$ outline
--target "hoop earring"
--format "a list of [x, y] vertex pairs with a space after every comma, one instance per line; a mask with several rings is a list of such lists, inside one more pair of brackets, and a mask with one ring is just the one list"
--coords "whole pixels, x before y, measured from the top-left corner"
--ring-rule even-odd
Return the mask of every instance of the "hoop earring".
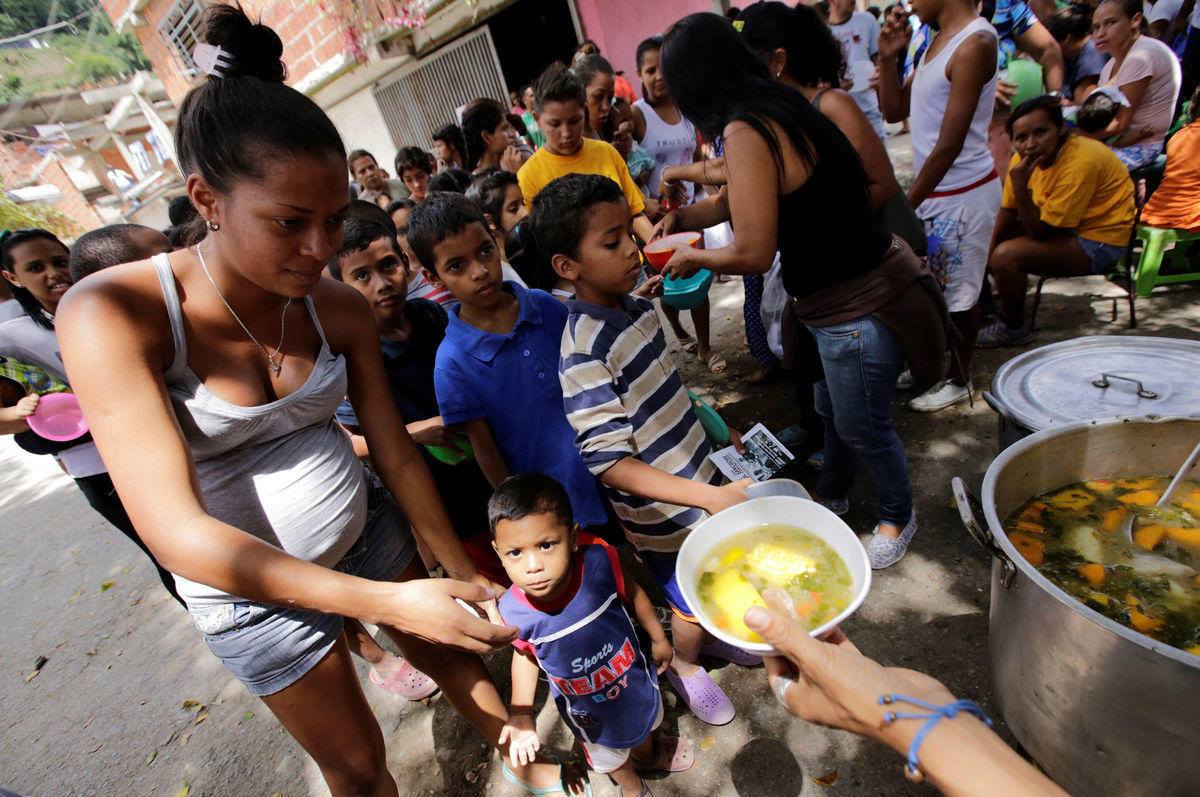
[[220, 225], [210, 220], [207, 220], [206, 223], [207, 228], [211, 231], [217, 231], [220, 229]]

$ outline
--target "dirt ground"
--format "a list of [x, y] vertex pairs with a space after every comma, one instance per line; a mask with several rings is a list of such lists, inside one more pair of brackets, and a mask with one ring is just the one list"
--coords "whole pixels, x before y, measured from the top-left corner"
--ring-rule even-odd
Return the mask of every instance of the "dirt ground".
[[[258, 700], [251, 698], [209, 653], [184, 612], [167, 596], [141, 552], [93, 513], [49, 458], [28, 456], [5, 438], [0, 443], [0, 592], [0, 612], [0, 786], [25, 795], [161, 794], [222, 795], [328, 795], [316, 767]], [[958, 474], [977, 490], [986, 467], [997, 453], [996, 417], [981, 400], [929, 416], [908, 411], [898, 394], [894, 416], [907, 449], [921, 527], [904, 561], [877, 575], [868, 602], [843, 627], [864, 652], [888, 664], [920, 668], [944, 680], [956, 694], [978, 700], [1007, 734], [991, 695], [986, 654], [989, 560], [964, 531], [952, 506], [948, 481]], [[849, 734], [818, 728], [784, 714], [765, 686], [762, 670], [712, 663], [713, 672], [738, 709], [733, 723], [716, 729], [698, 722], [667, 688], [665, 729], [697, 745], [697, 766], [685, 773], [649, 781], [657, 795], [835, 795], [932, 793], [904, 782], [900, 756]], [[516, 796], [524, 792], [503, 780], [499, 761], [443, 699], [411, 705], [367, 683], [365, 667], [360, 667], [364, 688], [386, 736], [389, 765], [404, 794]], [[1111, 322], [1112, 297], [1123, 294], [1099, 278], [1047, 282], [1036, 345], [1086, 334], [1135, 334], [1198, 338], [1195, 288], [1163, 289], [1138, 305], [1141, 326], [1131, 332], [1123, 299]], [[794, 389], [782, 380], [754, 388], [745, 381], [756, 366], [743, 346], [741, 281], [717, 282], [712, 290], [715, 346], [729, 359], [729, 371], [717, 377], [677, 354], [686, 382], [708, 395], [731, 425], [744, 430], [759, 420], [776, 432], [795, 421]], [[542, 703], [537, 723], [545, 746], [571, 759], [583, 759], [551, 703]], [[864, 475], [852, 493], [851, 528], [866, 534], [873, 525], [873, 489]], [[973, 370], [976, 388], [987, 387], [997, 367], [1020, 350], [979, 352]], [[507, 695], [508, 650], [487, 657], [497, 682]], [[817, 474], [796, 463], [785, 472], [811, 486]], [[596, 794], [612, 794], [612, 786], [593, 774]]]

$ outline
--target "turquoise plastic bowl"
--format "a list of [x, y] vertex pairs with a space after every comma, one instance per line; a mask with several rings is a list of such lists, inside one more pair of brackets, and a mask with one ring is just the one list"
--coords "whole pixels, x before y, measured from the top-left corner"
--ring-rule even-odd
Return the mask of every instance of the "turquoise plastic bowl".
[[680, 310], [690, 310], [702, 304], [708, 293], [713, 280], [713, 272], [702, 269], [691, 277], [684, 279], [670, 277], [664, 280], [662, 298], [665, 303]]

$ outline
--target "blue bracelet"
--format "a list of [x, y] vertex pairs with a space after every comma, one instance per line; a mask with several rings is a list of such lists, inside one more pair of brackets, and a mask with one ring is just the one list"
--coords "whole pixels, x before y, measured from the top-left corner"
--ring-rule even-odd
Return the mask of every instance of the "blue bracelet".
[[882, 695], [877, 702], [881, 705], [890, 705], [897, 702], [904, 702], [927, 709], [928, 713], [902, 713], [891, 711], [884, 714], [884, 724], [890, 724], [898, 719], [922, 719], [927, 720], [914, 737], [907, 754], [907, 763], [905, 767], [905, 775], [908, 780], [915, 783], [923, 782], [925, 776], [920, 767], [917, 751], [934, 726], [943, 718], [952, 719], [963, 710], [977, 717], [989, 727], [993, 724], [979, 705], [970, 700], [960, 699], [941, 706], [906, 696], [905, 695]]

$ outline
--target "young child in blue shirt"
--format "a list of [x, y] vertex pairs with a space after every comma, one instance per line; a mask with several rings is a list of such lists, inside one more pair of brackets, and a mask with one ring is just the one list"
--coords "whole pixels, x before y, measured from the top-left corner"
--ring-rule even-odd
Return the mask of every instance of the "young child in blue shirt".
[[[673, 652], [647, 596], [634, 580], [625, 580], [615, 549], [597, 538], [581, 533], [571, 514], [571, 505], [563, 487], [545, 475], [529, 473], [508, 478], [489, 501], [489, 518], [495, 550], [514, 585], [499, 599], [502, 618], [519, 629], [512, 662], [512, 695], [509, 719], [501, 734], [501, 742], [509, 740], [511, 765], [519, 766], [535, 756], [540, 745], [532, 714], [540, 667], [548, 675], [550, 693], [562, 717], [581, 744], [593, 770], [610, 776], [623, 795], [650, 795], [637, 770], [683, 771], [694, 763], [694, 753], [688, 741], [653, 733], [662, 722], [663, 706], [656, 677], [670, 665]], [[653, 664], [649, 663], [639, 646], [630, 608], [651, 639]]]
[[482, 213], [472, 201], [457, 193], [434, 193], [413, 209], [408, 221], [408, 243], [431, 283], [450, 291], [460, 304], [449, 309], [445, 338], [438, 349], [434, 371], [434, 383], [443, 424], [463, 424], [481, 469], [495, 487], [512, 473], [537, 472], [554, 477], [569, 492], [574, 516], [585, 529], [601, 532], [610, 520], [594, 478], [574, 446], [575, 433], [565, 416], [557, 374], [558, 353], [567, 314], [563, 305], [547, 293], [502, 280], [500, 253]]
[[[631, 210], [620, 188], [610, 178], [572, 173], [551, 182], [534, 198], [529, 223], [541, 254], [559, 276], [575, 285], [575, 298], [565, 302], [570, 315], [562, 341], [559, 369], [564, 405], [584, 461], [602, 483], [627, 536], [664, 591], [673, 610], [672, 631], [676, 657], [666, 677], [697, 717], [713, 725], [725, 724], [735, 716], [731, 701], [698, 663], [701, 654], [714, 655], [739, 664], [757, 664], [759, 659], [714, 639], [698, 625], [675, 579], [675, 559], [683, 539], [708, 515], [745, 500], [746, 480], [722, 486], [723, 477], [708, 457], [712, 450], [667, 350], [663, 331], [651, 301], [630, 296], [641, 266], [637, 247], [632, 238]], [[740, 435], [731, 431], [732, 442], [740, 449]]]

